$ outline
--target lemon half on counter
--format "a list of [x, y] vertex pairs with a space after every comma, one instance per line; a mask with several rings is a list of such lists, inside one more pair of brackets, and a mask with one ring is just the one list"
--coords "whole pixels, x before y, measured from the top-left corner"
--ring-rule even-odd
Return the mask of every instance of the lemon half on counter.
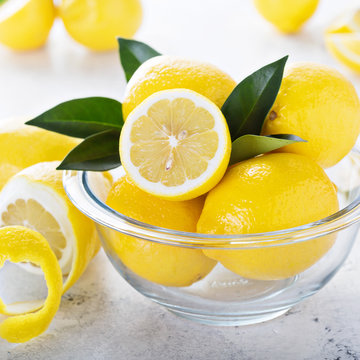
[[[67, 291], [79, 278], [92, 258], [98, 251], [100, 246], [94, 223], [74, 207], [66, 195], [62, 183], [62, 171], [55, 171], [59, 162], [46, 162], [37, 164], [25, 169], [11, 178], [0, 193], [0, 226], [24, 226], [40, 233], [47, 240], [59, 263], [63, 276], [67, 276], [64, 282], [63, 292]], [[36, 265], [24, 264], [32, 273], [40, 273], [40, 269]]]

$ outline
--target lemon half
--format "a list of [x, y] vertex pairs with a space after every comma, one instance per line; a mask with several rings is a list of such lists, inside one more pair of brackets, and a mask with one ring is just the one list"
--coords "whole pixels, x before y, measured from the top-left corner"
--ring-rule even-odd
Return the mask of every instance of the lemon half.
[[[64, 292], [77, 281], [90, 261], [99, 249], [99, 242], [94, 223], [75, 208], [67, 197], [62, 185], [62, 172], [55, 170], [59, 162], [46, 162], [37, 164], [25, 169], [10, 179], [0, 194], [0, 226], [24, 226], [38, 232], [46, 238], [58, 261], [63, 275], [68, 275], [64, 284]], [[27, 269], [35, 273], [41, 273], [40, 268], [29, 264], [25, 264]]]
[[328, 49], [333, 56], [344, 65], [357, 72], [360, 72], [360, 10], [354, 10], [346, 13], [335, 20], [329, 27], [326, 32], [325, 40]]
[[226, 120], [218, 107], [205, 97], [193, 91], [184, 89], [160, 91], [154, 94], [141, 103], [128, 117], [122, 130], [120, 140], [120, 150], [121, 160], [125, 170], [139, 188], [151, 194], [164, 198], [176, 200], [185, 200], [197, 197], [207, 192], [219, 182], [226, 170], [229, 160], [231, 148], [230, 136]]

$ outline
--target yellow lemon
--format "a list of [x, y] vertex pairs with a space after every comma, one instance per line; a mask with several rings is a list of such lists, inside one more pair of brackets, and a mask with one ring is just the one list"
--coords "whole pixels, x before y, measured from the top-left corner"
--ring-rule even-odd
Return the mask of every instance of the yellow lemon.
[[[62, 172], [56, 170], [59, 162], [45, 162], [34, 165], [23, 170], [10, 179], [0, 193], [0, 226], [9, 226], [18, 225], [25, 226], [38, 232], [45, 237], [56, 256], [64, 276], [68, 275], [64, 285], [64, 292], [78, 280], [90, 261], [97, 252], [100, 246], [94, 223], [74, 207], [66, 195], [62, 183]], [[39, 272], [39, 268], [29, 265], [28, 270]]]
[[357, 72], [360, 72], [360, 10], [356, 10], [347, 13], [341, 16], [330, 25], [326, 32], [325, 39], [327, 47], [331, 54], [344, 65]]
[[62, 0], [59, 7], [59, 14], [63, 21], [66, 29], [75, 40], [93, 50], [109, 50], [117, 48], [116, 36], [130, 38], [133, 36], [141, 24], [142, 18], [142, 9], [140, 0]]
[[292, 33], [297, 32], [306, 21], [312, 16], [316, 9], [319, 2], [319, 0], [254, 0], [254, 4], [259, 12], [265, 19], [271, 23], [280, 31], [284, 33]]
[[219, 107], [221, 107], [236, 85], [235, 81], [227, 74], [211, 64], [193, 60], [172, 56], [165, 56], [163, 55], [152, 58], [141, 65], [134, 74], [127, 85], [123, 101], [123, 112], [125, 120], [130, 112], [144, 100], [154, 93], [163, 90], [182, 88], [192, 90], [208, 98]]
[[358, 96], [352, 84], [339, 72], [326, 66], [312, 63], [298, 63], [288, 68], [282, 82], [279, 93], [274, 104], [265, 121], [262, 131], [263, 135], [291, 133], [305, 139], [308, 143], [298, 143], [287, 146], [278, 151], [291, 152], [305, 155], [314, 160], [323, 167], [330, 167], [340, 161], [353, 147], [359, 134], [360, 128], [360, 104]]
[[0, 43], [9, 47], [15, 50], [29, 50], [37, 48], [43, 45], [46, 41], [55, 17], [55, 10], [52, 0], [5, 0], [4, 2], [0, 2]]
[[[116, 253], [125, 266], [138, 275], [150, 281], [167, 286], [188, 286], [206, 276], [217, 262], [206, 257], [201, 250], [197, 250], [160, 244], [135, 238], [111, 231], [106, 234], [112, 250]], [[157, 226], [175, 230], [194, 232], [196, 228], [196, 224], [201, 212], [204, 200], [200, 198], [187, 201], [167, 201], [151, 195], [136, 187], [128, 176], [123, 176], [114, 183], [107, 200], [107, 204], [120, 213], [142, 222]]]
[[154, 195], [172, 200], [186, 200], [197, 197], [207, 192], [218, 183], [224, 174], [229, 163], [231, 148], [231, 142], [229, 130], [225, 119], [219, 108], [207, 98], [193, 91], [184, 89], [163, 90], [154, 94], [141, 103], [128, 117], [122, 129], [120, 140], [120, 154], [123, 167], [138, 187]]
[[0, 121], [0, 190], [9, 178], [17, 172], [27, 167], [40, 162], [58, 160], [62, 160], [79, 142], [79, 140], [34, 127], [25, 125], [23, 119], [5, 119]]
[[[222, 180], [207, 196], [197, 227], [198, 233], [215, 234], [247, 234], [274, 231], [295, 227], [316, 221], [335, 213], [338, 209], [338, 202], [335, 188], [321, 167], [310, 159], [300, 155], [288, 153], [277, 153], [262, 156], [241, 162], [230, 168]], [[290, 245], [280, 245], [266, 248], [230, 250], [203, 250], [206, 255], [219, 261], [230, 270], [244, 277], [263, 280], [273, 280], [291, 277], [305, 270], [319, 260], [331, 247], [334, 241], [332, 235]]]

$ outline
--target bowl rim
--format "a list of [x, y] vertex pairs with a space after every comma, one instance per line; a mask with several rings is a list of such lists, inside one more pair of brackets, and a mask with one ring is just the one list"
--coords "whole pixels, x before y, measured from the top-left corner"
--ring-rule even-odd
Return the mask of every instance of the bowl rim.
[[[227, 249], [241, 249], [270, 247], [288, 245], [321, 237], [344, 229], [360, 221], [360, 194], [349, 204], [335, 213], [317, 221], [291, 228], [269, 232], [246, 234], [214, 235], [179, 231], [151, 225], [126, 216], [109, 207], [91, 190], [87, 171], [65, 170], [63, 177], [64, 189], [71, 202], [83, 213], [96, 223], [124, 234], [153, 242], [184, 247], [207, 249], [223, 247]], [[360, 154], [360, 149], [354, 148], [351, 153]]]

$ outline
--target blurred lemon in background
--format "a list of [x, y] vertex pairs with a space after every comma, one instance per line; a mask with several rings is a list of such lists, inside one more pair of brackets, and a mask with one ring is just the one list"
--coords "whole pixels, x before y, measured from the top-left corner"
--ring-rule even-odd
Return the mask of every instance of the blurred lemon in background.
[[213, 102], [220, 108], [237, 84], [230, 76], [215, 66], [211, 64], [179, 57], [161, 55], [163, 56], [157, 56], [143, 63], [134, 74], [127, 85], [123, 101], [123, 113], [125, 119], [133, 109], [148, 97], [154, 93], [159, 91], [179, 88], [192, 90], [206, 97]]
[[262, 135], [283, 134], [293, 134], [299, 136], [308, 142], [298, 143], [286, 146], [277, 151], [283, 152], [290, 152], [304, 155], [314, 160], [323, 167], [329, 167], [334, 165], [342, 159], [354, 146], [360, 130], [360, 102], [354, 86], [339, 72], [329, 67], [313, 63], [298, 63], [287, 68], [276, 100], [265, 121], [262, 131]]
[[297, 32], [306, 21], [312, 16], [316, 9], [319, 2], [319, 0], [254, 0], [254, 3], [257, 9], [262, 16], [271, 23], [280, 31], [284, 33], [292, 33]]
[[35, 49], [42, 46], [46, 41], [55, 17], [55, 8], [52, 0], [4, 0], [0, 2], [0, 43], [15, 50], [28, 50]]
[[360, 72], [360, 10], [354, 10], [344, 14], [335, 20], [329, 27], [326, 32], [325, 39], [327, 47], [331, 54], [344, 65], [356, 72]]
[[142, 18], [142, 9], [140, 0], [62, 0], [59, 7], [59, 14], [63, 21], [66, 29], [73, 39], [93, 50], [109, 50], [117, 48], [116, 36], [130, 38], [133, 36], [141, 24]]

